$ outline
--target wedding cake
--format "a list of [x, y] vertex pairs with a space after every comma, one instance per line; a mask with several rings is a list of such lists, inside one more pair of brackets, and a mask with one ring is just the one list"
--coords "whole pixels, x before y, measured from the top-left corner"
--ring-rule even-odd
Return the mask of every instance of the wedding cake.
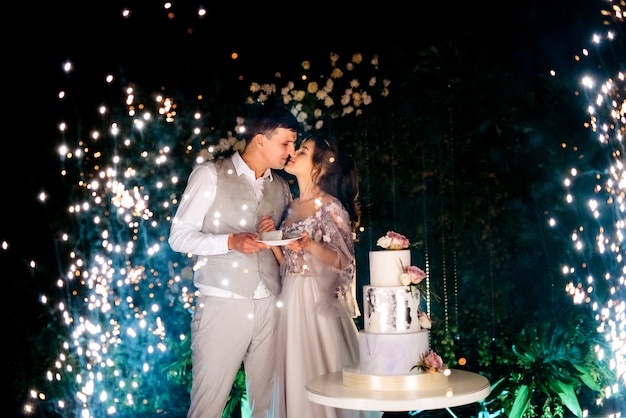
[[415, 390], [426, 387], [431, 388], [447, 385], [448, 370], [443, 364], [440, 356], [430, 350], [429, 339], [429, 332], [431, 321], [426, 312], [420, 310], [420, 291], [417, 285], [425, 278], [425, 273], [419, 268], [411, 265], [411, 256], [408, 238], [391, 230], [376, 243], [385, 250], [369, 251], [370, 284], [363, 287], [363, 313], [364, 329], [359, 331], [360, 362], [343, 368], [342, 373], [343, 384], [361, 389], [378, 390]]

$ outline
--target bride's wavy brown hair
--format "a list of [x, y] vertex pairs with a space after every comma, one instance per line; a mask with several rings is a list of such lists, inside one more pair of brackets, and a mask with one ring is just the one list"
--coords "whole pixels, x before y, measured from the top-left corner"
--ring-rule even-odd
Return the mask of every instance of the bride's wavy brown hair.
[[312, 158], [312, 162], [314, 169], [313, 180], [319, 187], [322, 191], [335, 197], [339, 200], [347, 211], [352, 222], [353, 230], [356, 230], [360, 223], [361, 215], [359, 197], [358, 175], [355, 162], [351, 156], [344, 152], [340, 151], [337, 145], [333, 140], [322, 137], [318, 135], [313, 134], [307, 136], [304, 141], [313, 141], [315, 144], [315, 148]]

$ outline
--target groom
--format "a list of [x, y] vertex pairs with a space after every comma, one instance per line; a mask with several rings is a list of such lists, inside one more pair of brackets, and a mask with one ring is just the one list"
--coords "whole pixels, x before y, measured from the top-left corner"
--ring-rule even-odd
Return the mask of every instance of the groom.
[[257, 221], [262, 215], [272, 214], [274, 224], [278, 225], [285, 209], [292, 198], [290, 188], [285, 180], [271, 169], [283, 169], [290, 156], [294, 154], [299, 124], [296, 118], [285, 108], [263, 105], [246, 124], [246, 146], [241, 153], [235, 152], [232, 156], [202, 163], [193, 168], [170, 229], [169, 243], [172, 250], [196, 256], [193, 282], [200, 292], [191, 324], [192, 372], [191, 402], [187, 418], [221, 418], [235, 377], [243, 361], [246, 376], [248, 401], [254, 418], [266, 417], [269, 410], [274, 369], [276, 305], [275, 298], [280, 292], [279, 269], [276, 259], [267, 245], [259, 242], [256, 227]]

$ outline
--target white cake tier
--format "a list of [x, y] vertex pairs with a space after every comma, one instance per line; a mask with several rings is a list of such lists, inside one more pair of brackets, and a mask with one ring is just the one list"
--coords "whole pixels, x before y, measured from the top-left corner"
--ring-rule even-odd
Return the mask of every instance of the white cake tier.
[[411, 266], [411, 254], [409, 249], [404, 250], [393, 250], [369, 251], [370, 283], [373, 286], [401, 286], [400, 275], [403, 273], [402, 266], [407, 267]]
[[359, 364], [347, 366], [342, 369], [342, 380], [344, 385], [363, 390], [396, 391], [431, 389], [446, 387], [448, 383], [449, 371], [445, 365], [436, 372], [427, 372], [413, 366], [417, 365], [430, 352], [429, 345], [429, 332], [425, 328], [416, 333], [402, 334], [368, 334], [364, 330], [359, 331], [359, 340], [360, 360]]
[[364, 312], [363, 316], [364, 328], [367, 333], [384, 334], [415, 333], [421, 329], [419, 322], [419, 310], [420, 298], [419, 291], [409, 286], [386, 287], [366, 286], [363, 287], [363, 298]]
[[427, 329], [423, 329], [418, 332], [406, 334], [369, 334], [363, 330], [359, 331], [359, 350], [360, 356], [359, 369], [361, 373], [373, 375], [397, 375], [401, 376], [418, 374], [418, 369], [411, 370], [413, 366], [421, 362], [422, 358], [429, 353], [429, 333]]

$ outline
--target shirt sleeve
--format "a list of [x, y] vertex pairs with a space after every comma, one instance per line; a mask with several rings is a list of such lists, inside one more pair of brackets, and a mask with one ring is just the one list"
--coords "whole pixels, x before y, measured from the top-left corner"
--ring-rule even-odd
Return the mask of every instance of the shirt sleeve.
[[171, 225], [168, 242], [173, 251], [197, 255], [207, 255], [222, 254], [228, 252], [228, 234], [214, 234], [203, 232], [202, 227], [208, 211], [215, 199], [217, 184], [217, 171], [214, 163], [209, 162], [195, 166], [189, 177], [174, 218]]

